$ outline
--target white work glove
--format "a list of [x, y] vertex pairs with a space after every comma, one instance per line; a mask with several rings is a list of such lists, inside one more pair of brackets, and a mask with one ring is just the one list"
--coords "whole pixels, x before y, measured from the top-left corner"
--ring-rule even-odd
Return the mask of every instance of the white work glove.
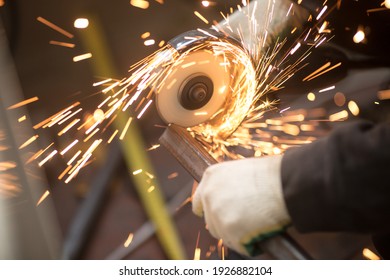
[[221, 238], [228, 247], [244, 255], [253, 256], [260, 253], [255, 245], [260, 241], [279, 233], [284, 230], [290, 223], [290, 218], [283, 198], [281, 178], [281, 167], [282, 155], [250, 158], [219, 163], [209, 167], [205, 172], [202, 179], [193, 196], [192, 203], [192, 211], [199, 216], [204, 215], [206, 224], [210, 233], [217, 239]]

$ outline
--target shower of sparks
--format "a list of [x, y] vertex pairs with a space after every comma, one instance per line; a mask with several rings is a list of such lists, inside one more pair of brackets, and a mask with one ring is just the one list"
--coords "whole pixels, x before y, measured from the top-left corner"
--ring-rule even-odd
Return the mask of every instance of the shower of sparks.
[[127, 238], [124, 244], [125, 249], [126, 248], [129, 247], [129, 246], [131, 243], [133, 239], [133, 235], [134, 237], [133, 233], [130, 233]]
[[[243, 30], [233, 30], [229, 24], [229, 14], [223, 15], [226, 21], [224, 25], [215, 23], [212, 27], [213, 32], [197, 28], [198, 35], [185, 39], [185, 43], [179, 52], [164, 41], [159, 42], [159, 50], [131, 66], [127, 77], [120, 79], [104, 78], [92, 85], [99, 88], [102, 99], [97, 102], [96, 109], [81, 116], [81, 102], [76, 102], [35, 125], [34, 130], [56, 128], [56, 134], [60, 137], [69, 134], [78, 133], [78, 139], [67, 142], [67, 146], [47, 152], [52, 144], [35, 154], [29, 161], [39, 160], [38, 166], [43, 166], [55, 156], [63, 157], [67, 165], [58, 177], [68, 184], [93, 157], [93, 153], [102, 142], [109, 144], [115, 139], [123, 140], [134, 118], [140, 119], [153, 104], [153, 100], [162, 90], [176, 87], [175, 71], [185, 71], [201, 67], [208, 67], [212, 59], [193, 61], [187, 58], [194, 53], [201, 52], [211, 54], [228, 78], [229, 83], [218, 86], [217, 93], [227, 96], [223, 106], [215, 112], [200, 110], [193, 113], [194, 118], [206, 118], [207, 121], [189, 128], [189, 132], [218, 160], [236, 159], [251, 156], [259, 156], [283, 153], [289, 147], [303, 145], [314, 141], [320, 133], [320, 121], [332, 121], [342, 119], [347, 111], [329, 118], [325, 113], [316, 109], [299, 111], [288, 108], [277, 112], [276, 108], [277, 101], [264, 99], [267, 94], [283, 88], [285, 83], [298, 71], [307, 65], [306, 59], [314, 47], [325, 41], [332, 27], [331, 23], [322, 19], [327, 7], [321, 8], [317, 16], [321, 20], [316, 27], [304, 30], [297, 40], [291, 42], [284, 38], [277, 38], [274, 43], [269, 44], [268, 26], [274, 17], [272, 5], [266, 12], [266, 24], [263, 29], [257, 28], [256, 8], [250, 8], [247, 1], [243, 1], [237, 12], [242, 13], [251, 23], [251, 40], [247, 43], [243, 38]], [[334, 65], [327, 63], [306, 77], [304, 81], [312, 80], [340, 66], [341, 62]], [[124, 127], [111, 130], [111, 125], [119, 114], [124, 114], [127, 121]], [[131, 0], [130, 5], [145, 9], [149, 7], [149, 2]], [[145, 32], [139, 36], [147, 43], [151, 39], [151, 32]], [[210, 22], [197, 11], [193, 11], [195, 15], [205, 23]], [[73, 58], [77, 61], [91, 57], [90, 53]], [[307, 97], [310, 101], [315, 101], [315, 93], [309, 93]], [[278, 116], [270, 117], [266, 114], [276, 112]], [[153, 145], [148, 151], [157, 149], [160, 145]], [[241, 44], [231, 40], [230, 35], [234, 36]], [[295, 16], [292, 6], [288, 16]], [[313, 18], [309, 18], [310, 24], [315, 24], [314, 14]], [[167, 177], [172, 180], [177, 174], [173, 173]], [[319, 91], [334, 90], [334, 86]], [[144, 171], [138, 170], [132, 174], [136, 175]], [[210, 5], [215, 2], [207, 1]]]
[[63, 29], [53, 23], [42, 17], [38, 17], [37, 20], [47, 26], [60, 33], [69, 38], [73, 38], [74, 36], [74, 35]]
[[74, 48], [75, 46], [75, 44], [71, 43], [64, 42], [52, 40], [48, 42], [50, 43], [48, 44], [59, 46], [70, 48]]
[[37, 206], [38, 206], [47, 198], [50, 193], [47, 189], [45, 192], [38, 201], [36, 205]]
[[92, 54], [90, 53], [87, 53], [73, 57], [73, 62], [78, 62], [83, 60], [88, 59], [92, 57]]
[[26, 105], [34, 102], [39, 100], [39, 98], [37, 97], [32, 97], [34, 98], [30, 98], [20, 102], [8, 107], [7, 109], [15, 109]]

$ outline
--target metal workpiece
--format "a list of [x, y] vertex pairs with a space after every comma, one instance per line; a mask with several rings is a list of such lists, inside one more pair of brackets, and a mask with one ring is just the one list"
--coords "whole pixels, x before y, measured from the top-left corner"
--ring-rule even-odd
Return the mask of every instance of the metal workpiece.
[[164, 132], [160, 138], [159, 141], [175, 158], [189, 173], [198, 183], [201, 179], [203, 174], [206, 168], [211, 165], [217, 163], [217, 162], [205, 149], [196, 139], [192, 137], [188, 131], [184, 128], [173, 124], [171, 124]]
[[[159, 141], [178, 161], [198, 183], [201, 179], [203, 174], [207, 167], [218, 162], [206, 151], [206, 150], [185, 128], [172, 124], [164, 131]], [[271, 256], [276, 259], [301, 260], [311, 259], [309, 255], [286, 233], [282, 233], [259, 243], [258, 245], [260, 249]]]

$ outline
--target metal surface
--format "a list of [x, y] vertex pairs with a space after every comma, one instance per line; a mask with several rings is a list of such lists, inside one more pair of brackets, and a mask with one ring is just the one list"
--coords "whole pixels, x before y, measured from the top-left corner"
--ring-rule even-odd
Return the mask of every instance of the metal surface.
[[[186, 129], [175, 125], [170, 125], [164, 132], [159, 141], [179, 162], [192, 176], [198, 182], [201, 180], [203, 173], [207, 167], [218, 162], [204, 149], [204, 147], [195, 139], [194, 139]], [[303, 260], [310, 259], [310, 257], [287, 233], [283, 233], [260, 243], [259, 244], [261, 250], [269, 254], [276, 259]]]

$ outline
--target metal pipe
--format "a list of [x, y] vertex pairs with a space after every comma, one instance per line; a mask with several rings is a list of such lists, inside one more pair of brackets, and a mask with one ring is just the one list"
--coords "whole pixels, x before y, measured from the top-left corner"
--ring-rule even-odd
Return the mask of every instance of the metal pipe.
[[[159, 141], [179, 162], [192, 176], [195, 180], [199, 182], [205, 169], [209, 166], [218, 162], [204, 149], [204, 147], [195, 139], [194, 139], [186, 129], [175, 125], [170, 125], [163, 133]], [[306, 260], [312, 258], [286, 233], [284, 233], [268, 239], [259, 243], [260, 249], [276, 259]]]

